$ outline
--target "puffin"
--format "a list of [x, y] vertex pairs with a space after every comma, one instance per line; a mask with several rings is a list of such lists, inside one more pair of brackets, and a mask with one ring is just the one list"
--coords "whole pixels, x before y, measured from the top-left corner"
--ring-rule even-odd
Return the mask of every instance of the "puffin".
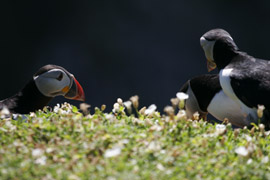
[[[204, 34], [200, 39], [200, 43], [207, 59], [207, 67], [209, 72], [216, 68], [219, 70], [219, 79], [221, 87], [225, 94], [241, 107], [241, 110], [244, 112], [247, 119], [253, 119], [255, 123], [264, 123], [269, 129], [270, 123], [269, 113], [270, 107], [270, 61], [256, 58], [240, 50], [229, 33], [223, 29], [212, 29]], [[265, 108], [263, 117], [258, 121], [257, 111], [258, 105], [263, 105]], [[219, 103], [223, 103], [222, 99]]]
[[247, 126], [255, 120], [246, 118], [244, 112], [242, 111], [240, 106], [225, 94], [220, 85], [219, 78], [219, 74], [205, 74], [194, 77], [190, 79], [181, 87], [180, 92], [183, 92], [189, 95], [189, 97], [185, 102], [185, 108], [188, 118], [192, 118], [194, 113], [198, 112], [201, 118], [207, 121], [207, 114], [209, 113], [218, 120], [222, 122], [225, 118], [229, 120], [230, 123], [236, 127], [244, 128], [242, 127]]
[[0, 109], [7, 108], [11, 113], [20, 114], [26, 114], [37, 111], [37, 110], [41, 109], [49, 103], [54, 97], [59, 96], [63, 96], [68, 99], [71, 99], [81, 101], [85, 101], [85, 95], [82, 87], [72, 74], [62, 67], [60, 66], [50, 64], [42, 67], [36, 72], [30, 80], [21, 90], [11, 97], [5, 99], [0, 102]]

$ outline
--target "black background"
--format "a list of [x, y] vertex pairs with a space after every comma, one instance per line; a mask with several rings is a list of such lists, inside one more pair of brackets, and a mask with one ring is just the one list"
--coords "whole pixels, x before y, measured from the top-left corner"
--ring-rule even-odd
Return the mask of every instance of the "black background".
[[[108, 111], [119, 96], [125, 100], [136, 94], [140, 96], [140, 105], [156, 104], [160, 110], [170, 103], [170, 98], [174, 96], [185, 81], [196, 75], [207, 73], [206, 62], [203, 51], [200, 46], [199, 39], [205, 32], [213, 28], [223, 28], [231, 34], [239, 48], [256, 57], [267, 59], [270, 57], [270, 23], [269, 19], [270, 1], [266, 0], [259, 1], [241, 0], [192, 0], [188, 1], [174, 0], [130, 0], [106, 1], [102, 0], [80, 1], [9, 1], [1, 5], [0, 68], [1, 81], [0, 100], [8, 97], [17, 92], [32, 76], [41, 66], [48, 64], [56, 64], [62, 66], [75, 75], [76, 79], [80, 82], [84, 89], [86, 96], [86, 102], [93, 106], [108, 105]], [[50, 105], [66, 101], [63, 97], [57, 97]], [[78, 102], [68, 101], [77, 106]]]

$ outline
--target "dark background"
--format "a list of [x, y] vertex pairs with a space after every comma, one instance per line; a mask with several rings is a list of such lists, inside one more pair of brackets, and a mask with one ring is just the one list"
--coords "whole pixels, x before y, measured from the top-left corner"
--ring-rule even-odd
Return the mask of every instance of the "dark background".
[[[59, 65], [64, 67], [73, 74], [83, 87], [87, 98], [86, 102], [95, 107], [106, 103], [109, 111], [118, 97], [126, 100], [131, 96], [136, 94], [140, 96], [140, 104], [147, 106], [154, 103], [161, 110], [170, 103], [170, 98], [174, 96], [185, 81], [196, 75], [207, 73], [206, 62], [203, 51], [200, 46], [199, 39], [205, 32], [213, 28], [223, 28], [231, 34], [239, 48], [254, 56], [267, 59], [270, 57], [270, 22], [269, 18], [270, 6], [270, 0], [255, 1], [243, 0], [192, 0], [188, 1], [178, 0], [130, 0], [106, 1], [102, 0], [60, 1], [35, 1], [9, 1], [1, 5], [0, 68], [1, 81], [0, 100], [16, 93], [32, 76], [41, 66], [51, 63]], [[66, 101], [63, 97], [57, 97], [50, 105]], [[68, 101], [77, 106], [78, 102]]]

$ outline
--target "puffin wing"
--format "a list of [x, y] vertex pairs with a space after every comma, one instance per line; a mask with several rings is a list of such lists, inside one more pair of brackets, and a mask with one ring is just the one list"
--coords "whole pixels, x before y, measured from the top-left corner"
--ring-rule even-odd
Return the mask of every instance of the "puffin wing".
[[185, 93], [189, 92], [190, 94], [190, 89], [194, 95], [194, 98], [196, 98], [199, 106], [202, 111], [206, 112], [208, 106], [215, 94], [221, 90], [221, 87], [219, 81], [219, 75], [217, 74], [206, 74], [198, 76], [197, 76], [191, 79], [184, 84], [180, 90], [181, 92], [185, 92]]
[[230, 76], [230, 83], [233, 90], [235, 94], [243, 103], [252, 108], [255, 107], [257, 108], [258, 105], [264, 105], [268, 110], [270, 107], [270, 61], [268, 61], [254, 58], [249, 61], [244, 61], [234, 70], [233, 70], [231, 75]]

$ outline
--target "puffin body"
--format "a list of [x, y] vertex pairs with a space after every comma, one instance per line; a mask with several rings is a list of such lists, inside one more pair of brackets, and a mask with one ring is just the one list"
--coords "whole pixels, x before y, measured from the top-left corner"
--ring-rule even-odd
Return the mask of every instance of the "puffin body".
[[219, 71], [219, 76], [220, 84], [225, 94], [241, 107], [241, 110], [246, 113], [244, 114], [248, 117], [252, 119], [257, 119], [257, 109], [258, 105], [265, 105], [264, 116], [261, 122], [269, 127], [269, 119], [268, 115], [270, 108], [270, 61], [256, 58], [253, 57], [244, 52], [240, 51], [238, 47], [237, 47], [229, 33], [222, 29], [214, 29], [209, 31], [202, 36], [200, 40], [201, 45], [205, 53], [207, 60], [208, 70], [210, 71], [217, 67]]
[[229, 122], [238, 127], [249, 126], [251, 122], [256, 122], [257, 118], [246, 117], [244, 111], [242, 111], [240, 105], [239, 105], [225, 94], [220, 85], [219, 80], [219, 74], [206, 74], [199, 76], [195, 77], [187, 81], [183, 86], [180, 91], [185, 93], [189, 95], [189, 98], [186, 100], [185, 107], [188, 117], [191, 118], [195, 112], [199, 112], [201, 118], [206, 119], [207, 114], [209, 113], [217, 119], [223, 121], [226, 117], [229, 121]]
[[69, 99], [84, 101], [85, 97], [83, 90], [81, 86], [72, 74], [70, 73], [62, 67], [54, 65], [46, 65], [41, 68], [36, 72], [31, 80], [27, 83], [25, 87], [13, 96], [4, 100], [0, 101], [0, 109], [3, 109], [5, 107], [12, 113], [26, 114], [30, 112], [33, 112], [39, 109], [41, 109], [45, 106], [56, 96], [62, 95]]

